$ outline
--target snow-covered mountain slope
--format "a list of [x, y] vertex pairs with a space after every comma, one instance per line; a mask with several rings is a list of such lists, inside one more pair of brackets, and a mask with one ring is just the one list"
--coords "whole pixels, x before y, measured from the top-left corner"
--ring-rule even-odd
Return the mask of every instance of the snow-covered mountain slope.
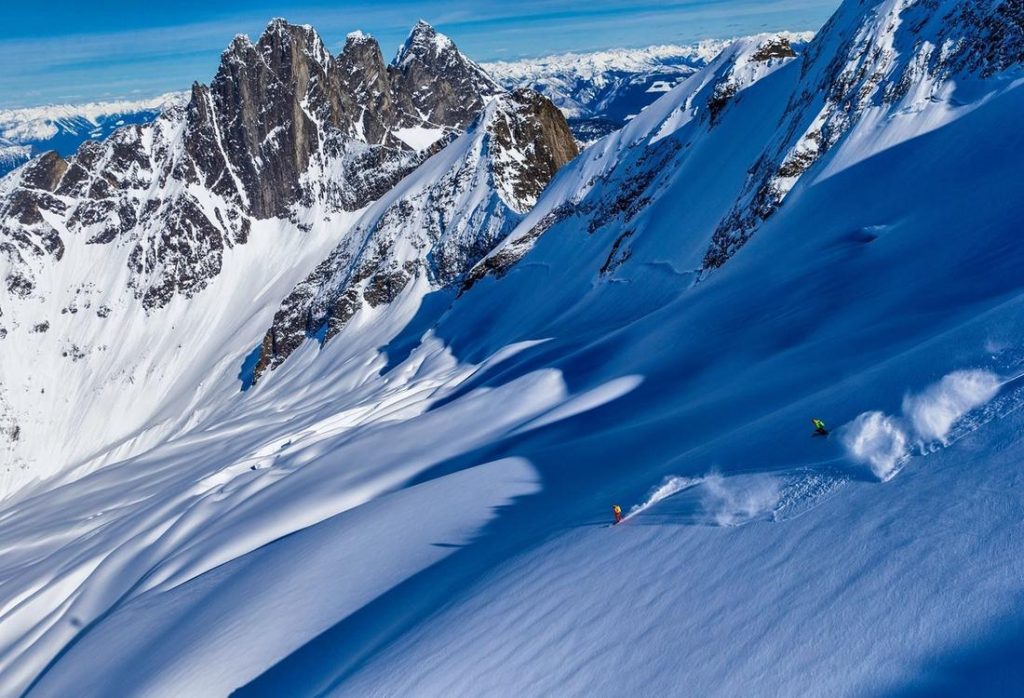
[[[993, 95], [991, 85], [1007, 84], [1019, 75], [1024, 46], [1020, 28], [1024, 21], [1024, 10], [1019, 3], [976, 0], [952, 3], [893, 0], [876, 5], [869, 14], [851, 3], [844, 4], [826, 26], [821, 37], [808, 46], [808, 58], [799, 84], [787, 106], [786, 123], [751, 175], [744, 195], [718, 230], [705, 262], [710, 266], [720, 266], [780, 204], [804, 173], [828, 151], [838, 148], [828, 172], [835, 172], [884, 149], [939, 127]], [[995, 75], [1005, 75], [1003, 82], [986, 82]]]
[[[565, 114], [579, 141], [587, 145], [619, 128], [663, 94], [707, 64], [735, 40], [707, 40], [691, 46], [661, 45], [637, 49], [615, 49], [586, 53], [572, 53], [516, 61], [483, 63], [483, 67], [507, 88], [528, 87], [548, 96]], [[812, 38], [813, 34], [783, 32], [779, 36], [798, 49]]]
[[[1014, 2], [849, 0], [816, 38], [806, 56], [789, 56], [771, 36], [739, 42], [560, 171], [508, 238], [470, 270], [458, 296], [418, 274], [389, 302], [361, 309], [325, 344], [312, 335], [247, 391], [238, 391], [241, 364], [272, 321], [266, 299], [290, 293], [289, 254], [326, 257], [337, 222], [313, 226], [304, 240], [282, 219], [256, 221], [249, 239], [224, 257], [246, 271], [215, 276], [215, 293], [178, 296], [150, 317], [182, 307], [169, 337], [200, 341], [195, 373], [180, 377], [182, 399], [163, 401], [168, 418], [188, 416], [171, 431], [152, 426], [132, 447], [110, 448], [89, 465], [18, 493], [0, 508], [0, 678], [13, 694], [39, 695], [658, 695], [784, 695], [1013, 694], [1020, 685], [1022, 457], [1024, 250], [1019, 243], [1024, 57], [1013, 48], [1024, 22]], [[850, 118], [774, 206], [722, 260], [707, 261], [720, 229], [790, 133], [792, 109], [822, 66], [846, 66], [853, 37], [894, 47], [889, 69], [866, 83], [884, 90], [895, 75], [929, 96], [918, 110], [835, 109]], [[941, 72], [907, 70], [931, 39], [923, 10], [950, 18], [942, 44], [993, 60], [952, 62]], [[424, 165], [473, 152], [484, 135], [471, 129]], [[404, 196], [430, 190], [421, 168], [398, 184]], [[616, 501], [630, 513], [623, 526], [606, 526]], [[811, 416], [828, 422], [830, 438], [812, 437]], [[250, 297], [249, 308], [206, 301]]]
[[[153, 443], [189, 422], [194, 403], [210, 386], [199, 376], [225, 360], [236, 367], [265, 334], [282, 299], [336, 248], [354, 252], [353, 263], [370, 276], [366, 302], [402, 289], [391, 271], [412, 270], [408, 250], [437, 236], [434, 285], [452, 282], [519, 219], [558, 167], [577, 153], [561, 114], [537, 93], [503, 94], [481, 70], [427, 24], [418, 24], [391, 66], [385, 66], [375, 40], [353, 34], [339, 57], [330, 56], [312, 28], [274, 20], [256, 44], [241, 35], [232, 42], [211, 85], [195, 85], [187, 107], [169, 110], [151, 124], [120, 129], [106, 141], [86, 143], [67, 161], [51, 151], [0, 180], [0, 272], [5, 294], [0, 301], [0, 341], [8, 358], [0, 366], [0, 417], [7, 425], [0, 437], [6, 457], [0, 468], [0, 489], [6, 495], [30, 481], [79, 465], [89, 468]], [[416, 178], [430, 198], [419, 206], [437, 221], [422, 233], [405, 219], [409, 202], [398, 201], [397, 182], [442, 151], [447, 153]], [[259, 325], [241, 356], [224, 346], [226, 337], [242, 337], [253, 320]], [[489, 116], [470, 146], [455, 137], [482, 115], [488, 101]], [[434, 134], [418, 150], [398, 137], [411, 127]], [[368, 206], [393, 191], [394, 208]], [[460, 207], [475, 195], [482, 208], [469, 214]], [[405, 252], [382, 251], [385, 239]], [[464, 201], [452, 183], [466, 182]], [[55, 446], [53, 431], [69, 434]], [[219, 384], [221, 399], [235, 391]], [[125, 414], [110, 420], [111, 407]]]
[[[126, 125], [149, 123], [167, 109], [187, 103], [188, 93], [169, 93], [152, 99], [99, 102], [74, 105], [62, 104], [25, 108], [0, 110], [0, 177], [12, 170], [31, 155], [54, 149], [63, 156], [72, 155], [85, 140], [103, 140], [119, 128]], [[4, 157], [5, 152], [8, 156], [15, 154], [14, 147], [19, 149], [19, 158]]]
[[[710, 234], [699, 230], [712, 230], [739, 193], [748, 171], [783, 112], [777, 107], [766, 115], [748, 106], [744, 114], [757, 114], [739, 128], [751, 134], [741, 141], [734, 131], [718, 127], [728, 113], [751, 99], [762, 105], [769, 87], [759, 84], [796, 58], [788, 40], [768, 34], [738, 40], [726, 48], [706, 67], [690, 77], [624, 127], [583, 152], [581, 158], [561, 174], [525, 221], [469, 272], [467, 288], [486, 276], [507, 273], [532, 247], [538, 238], [554, 228], [586, 229], [588, 236], [601, 231], [615, 236], [599, 270], [604, 277], [612, 276], [620, 265], [648, 245], [655, 245], [645, 256], [650, 262], [671, 257], [676, 274], [690, 282], [697, 279]], [[684, 218], [701, 227], [685, 236], [646, 235], [650, 219], [680, 220]], [[713, 168], [716, 176], [710, 179], [705, 173]], [[671, 186], [673, 195], [663, 195]]]

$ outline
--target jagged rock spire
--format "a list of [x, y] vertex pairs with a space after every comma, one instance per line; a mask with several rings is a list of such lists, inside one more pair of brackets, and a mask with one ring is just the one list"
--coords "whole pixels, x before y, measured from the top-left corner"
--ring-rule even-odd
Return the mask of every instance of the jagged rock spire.
[[392, 80], [397, 104], [408, 122], [421, 115], [433, 124], [444, 125], [457, 123], [465, 125], [482, 107], [486, 97], [500, 93], [504, 90], [478, 65], [461, 53], [451, 39], [439, 33], [427, 22], [420, 20], [413, 28], [391, 65]]

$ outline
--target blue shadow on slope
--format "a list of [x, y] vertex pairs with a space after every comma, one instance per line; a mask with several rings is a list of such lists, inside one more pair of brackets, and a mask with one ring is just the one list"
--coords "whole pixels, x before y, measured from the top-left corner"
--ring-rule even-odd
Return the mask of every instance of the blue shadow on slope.
[[913, 671], [918, 675], [903, 687], [885, 691], [883, 695], [904, 698], [920, 698], [936, 696], [1020, 696], [1024, 687], [1024, 616], [1018, 615], [985, 637], [969, 643], [969, 647], [936, 657]]
[[429, 293], [424, 296], [416, 313], [406, 326], [386, 345], [379, 348], [380, 352], [386, 356], [386, 364], [381, 370], [380, 375], [386, 374], [406, 360], [421, 343], [423, 337], [437, 322], [448, 309], [455, 298], [457, 289], [452, 286]]
[[244, 392], [250, 389], [255, 383], [255, 368], [261, 357], [262, 353], [262, 345], [257, 345], [246, 357], [243, 362], [239, 373], [237, 377], [241, 382], [241, 391]]

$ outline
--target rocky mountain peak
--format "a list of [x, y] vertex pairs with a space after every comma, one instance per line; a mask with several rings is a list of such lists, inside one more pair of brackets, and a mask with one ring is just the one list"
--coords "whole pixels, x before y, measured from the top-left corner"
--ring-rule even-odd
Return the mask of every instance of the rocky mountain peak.
[[[63, 230], [82, 237], [89, 244], [115, 244], [126, 249], [129, 287], [148, 311], [165, 306], [176, 295], [190, 296], [203, 290], [221, 270], [224, 251], [247, 242], [253, 222], [269, 218], [298, 219], [298, 211], [316, 206], [325, 211], [356, 210], [383, 196], [422, 162], [462, 132], [501, 89], [451, 41], [423, 22], [414, 27], [398, 60], [387, 66], [376, 40], [360, 32], [349, 35], [339, 56], [332, 56], [313, 27], [273, 19], [255, 43], [243, 35], [236, 36], [222, 54], [217, 73], [208, 85], [194, 83], [188, 105], [168, 112], [150, 125], [126, 127], [102, 142], [86, 142], [68, 162], [53, 153], [31, 162], [0, 196], [0, 212], [7, 239], [18, 241], [1, 250], [12, 262], [5, 278], [7, 287], [23, 297], [33, 292], [43, 256], [60, 258], [64, 251]], [[511, 212], [523, 212], [565, 157], [564, 147], [547, 145], [542, 137], [524, 172], [520, 164], [497, 165], [495, 172]], [[510, 119], [505, 130], [517, 141], [530, 137], [532, 126]]]
[[31, 163], [23, 170], [21, 180], [25, 184], [33, 188], [51, 192], [55, 191], [68, 166], [67, 162], [55, 151], [48, 151]]
[[282, 57], [289, 53], [290, 60], [286, 64], [294, 64], [297, 57], [301, 56], [318, 64], [322, 69], [326, 70], [331, 58], [320, 36], [311, 26], [290, 24], [286, 20], [278, 18], [271, 21], [257, 43], [257, 48], [272, 67]]
[[369, 58], [373, 64], [379, 64], [383, 70], [387, 68], [383, 57], [379, 43], [373, 36], [360, 31], [355, 31], [347, 35], [342, 49], [337, 58], [338, 62], [356, 63], [360, 58]]
[[457, 50], [453, 41], [446, 36], [437, 32], [433, 26], [421, 19], [414, 26], [395, 58], [394, 63], [395, 67], [402, 67], [416, 60], [427, 61], [432, 61], [441, 56]]
[[477, 64], [460, 52], [452, 40], [421, 20], [413, 29], [391, 65], [392, 80], [399, 97], [397, 103], [409, 122], [418, 115], [435, 124], [467, 123], [482, 107], [486, 97], [500, 93], [504, 90]]
[[248, 52], [253, 46], [252, 42], [246, 34], [239, 33], [234, 36], [231, 42], [221, 55], [221, 63], [235, 59], [244, 59]]

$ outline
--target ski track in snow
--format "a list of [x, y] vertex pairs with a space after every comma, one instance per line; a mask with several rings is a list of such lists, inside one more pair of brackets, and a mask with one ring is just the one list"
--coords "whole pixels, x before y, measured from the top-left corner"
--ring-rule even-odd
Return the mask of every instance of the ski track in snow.
[[[956, 371], [916, 395], [908, 393], [904, 400], [904, 410], [910, 413], [908, 429], [918, 438], [915, 442], [894, 423], [887, 421], [890, 441], [883, 446], [872, 446], [885, 449], [864, 455], [853, 447], [844, 432], [879, 428], [852, 422], [836, 430], [853, 465], [865, 459], [876, 459], [881, 467], [879, 479], [884, 482], [894, 477], [916, 457], [918, 465], [925, 466], [922, 458], [951, 446], [994, 419], [1003, 418], [1024, 406], [1024, 384], [1021, 375], [999, 378], [992, 371]], [[658, 503], [684, 493], [695, 495], [689, 523], [730, 526], [741, 525], [756, 520], [785, 521], [802, 514], [833, 496], [842, 486], [850, 482], [856, 472], [844, 473], [842, 458], [826, 463], [827, 471], [816, 471], [814, 466], [805, 466], [793, 471], [724, 477], [718, 473], [697, 477], [667, 476], [643, 502], [630, 508], [622, 522], [649, 514], [656, 521], [672, 518], [659, 515]], [[871, 424], [876, 425], [886, 418], [880, 413], [865, 413]], [[892, 441], [894, 432], [899, 434], [898, 440]]]

